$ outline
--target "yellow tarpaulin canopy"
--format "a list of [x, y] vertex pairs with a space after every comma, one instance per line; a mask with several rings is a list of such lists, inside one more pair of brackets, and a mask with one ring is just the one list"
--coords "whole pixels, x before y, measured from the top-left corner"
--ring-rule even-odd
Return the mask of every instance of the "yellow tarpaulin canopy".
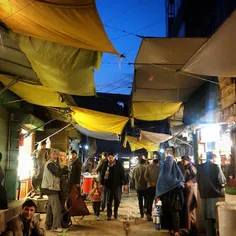
[[179, 109], [182, 103], [162, 102], [133, 102], [132, 106], [133, 112], [133, 117], [140, 120], [152, 121], [153, 120], [162, 120], [167, 118], [171, 116], [176, 113]]
[[38, 0], [23, 0], [25, 1], [15, 0], [8, 1], [6, 0], [0, 0], [0, 16], [2, 21], [14, 32], [62, 44], [84, 49], [118, 54], [108, 38], [104, 29], [100, 18], [96, 8], [95, 1], [91, 0], [46, 0], [42, 1]]
[[95, 111], [77, 107], [71, 107], [74, 112], [72, 115], [73, 120], [77, 122], [82, 127], [91, 131], [104, 132], [109, 132], [119, 134], [121, 134], [123, 129], [127, 122], [128, 122], [129, 118], [121, 116]]
[[[28, 84], [24, 82], [18, 82], [10, 87], [9, 90], [10, 90], [17, 95], [26, 101], [33, 104], [43, 106], [62, 107], [67, 107], [66, 103], [62, 102], [61, 101], [60, 95], [56, 92], [48, 88], [38, 85]], [[9, 84], [12, 80], [6, 77], [0, 75], [0, 82], [5, 85]]]
[[143, 148], [147, 150], [148, 151], [157, 151], [159, 149], [159, 145], [157, 144], [152, 143], [145, 140], [140, 140], [139, 138], [130, 136], [126, 136], [124, 142], [124, 147], [128, 146], [127, 145], [127, 143], [128, 141], [131, 149], [131, 151], [133, 151], [138, 150]]
[[31, 64], [33, 69], [39, 78], [43, 86], [47, 87], [59, 92], [69, 94], [85, 96], [93, 96], [95, 93], [94, 72], [94, 68], [99, 68], [101, 61], [102, 53], [98, 52], [85, 50], [59, 44], [22, 35], [11, 32], [10, 36], [18, 42], [20, 49], [24, 52]]

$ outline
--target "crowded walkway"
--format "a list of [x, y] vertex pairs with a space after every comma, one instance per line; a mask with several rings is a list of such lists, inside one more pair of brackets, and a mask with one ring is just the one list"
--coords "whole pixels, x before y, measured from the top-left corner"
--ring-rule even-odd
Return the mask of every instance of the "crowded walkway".
[[[96, 221], [96, 217], [93, 213], [92, 205], [90, 202], [86, 202], [87, 205], [91, 214], [91, 215], [84, 217], [81, 221], [81, 217], [76, 217], [72, 218], [73, 224], [69, 229], [64, 231], [69, 235], [82, 235], [91, 236], [89, 235], [97, 236], [101, 235], [108, 236], [121, 236], [125, 235], [132, 236], [143, 236], [147, 235], [154, 236], [164, 236], [169, 235], [167, 230], [157, 231], [154, 226], [152, 222], [148, 222], [145, 218], [141, 219], [140, 217], [138, 203], [136, 195], [136, 192], [132, 192], [123, 194], [122, 200], [119, 209], [119, 216], [117, 220], [113, 219], [111, 221], [107, 221], [106, 212], [101, 212], [101, 221]], [[41, 214], [42, 222], [43, 227], [45, 220], [45, 214]], [[47, 235], [50, 236], [55, 235], [55, 233], [47, 230]], [[128, 222], [129, 226], [126, 226], [126, 222]], [[128, 232], [128, 234], [125, 233]]]

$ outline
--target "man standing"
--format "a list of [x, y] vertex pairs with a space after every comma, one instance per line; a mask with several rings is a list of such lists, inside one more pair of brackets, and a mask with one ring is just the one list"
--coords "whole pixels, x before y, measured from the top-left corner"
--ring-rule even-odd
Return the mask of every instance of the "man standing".
[[81, 173], [82, 165], [80, 160], [77, 156], [77, 153], [74, 149], [71, 153], [72, 157], [72, 162], [70, 178], [70, 183], [71, 185], [75, 185], [79, 188], [80, 187]]
[[196, 214], [197, 202], [197, 185], [196, 180], [197, 170], [193, 163], [192, 163], [190, 157], [186, 156], [181, 157], [184, 168], [184, 170], [183, 174], [185, 178], [185, 187], [184, 191], [185, 203], [183, 215], [183, 218], [185, 227], [185, 231], [189, 234], [193, 235], [197, 235]]
[[59, 153], [59, 151], [55, 149], [51, 149], [50, 156], [50, 160], [47, 161], [44, 168], [43, 178], [42, 185], [42, 192], [46, 195], [48, 196], [47, 210], [46, 215], [46, 229], [52, 229], [53, 232], [58, 232], [58, 233], [62, 232], [62, 229], [60, 228], [61, 224], [61, 206], [59, 198], [59, 193], [61, 189], [60, 186], [61, 169], [58, 163]]
[[43, 198], [43, 196], [41, 192], [41, 187], [43, 176], [44, 168], [45, 164], [49, 158], [48, 153], [48, 151], [46, 149], [46, 141], [42, 141], [44, 142], [41, 142], [41, 147], [37, 154], [37, 171], [34, 177], [33, 178], [32, 183], [35, 190], [36, 190], [39, 185], [40, 190], [40, 194], [39, 199]]
[[[101, 177], [104, 170], [104, 167], [105, 165], [108, 161], [108, 154], [105, 152], [103, 152], [101, 156], [101, 160], [100, 160], [96, 169], [96, 171], [98, 174], [98, 180], [101, 184]], [[107, 201], [106, 190], [105, 185], [103, 188], [102, 201], [101, 208], [102, 206], [102, 211], [104, 211], [106, 206]]]
[[[6, 209], [8, 208], [8, 204], [7, 195], [6, 191], [3, 185], [2, 184], [4, 178], [5, 176], [2, 168], [0, 165], [0, 209]], [[0, 151], [0, 163], [2, 159], [2, 154]]]
[[139, 163], [134, 169], [132, 175], [132, 181], [134, 185], [137, 192], [137, 194], [139, 205], [140, 213], [142, 219], [144, 216], [144, 208], [146, 208], [146, 198], [147, 182], [145, 179], [144, 175], [146, 170], [146, 162], [145, 160], [141, 158], [139, 161]]
[[206, 221], [206, 226], [207, 236], [215, 236], [216, 234], [216, 227], [215, 225], [216, 219], [215, 211], [216, 203], [221, 200], [219, 199], [225, 196], [224, 185], [226, 184], [226, 180], [224, 175], [220, 167], [214, 163], [215, 161], [215, 156], [212, 152], [208, 152], [207, 155], [207, 160], [205, 164], [200, 165], [197, 173], [197, 182], [199, 186], [200, 195], [202, 202], [202, 208], [204, 217]]
[[35, 219], [34, 214], [36, 209], [36, 205], [34, 201], [30, 199], [28, 199], [23, 203], [22, 208], [22, 210], [21, 214], [15, 217], [8, 223], [6, 232], [6, 236], [14, 235], [19, 236], [17, 235], [28, 236], [43, 236], [45, 235], [45, 231], [39, 226], [39, 221]]
[[120, 204], [122, 192], [122, 185], [126, 185], [125, 172], [124, 168], [122, 165], [119, 161], [115, 160], [114, 153], [109, 153], [108, 156], [108, 161], [104, 166], [104, 170], [103, 170], [101, 182], [104, 187], [105, 185], [107, 197], [107, 220], [109, 221], [111, 220], [112, 212], [112, 203], [114, 199], [114, 218], [117, 219], [118, 217], [118, 208]]
[[152, 221], [151, 215], [152, 217], [152, 212], [153, 202], [155, 197], [156, 185], [160, 170], [159, 163], [158, 159], [154, 159], [152, 164], [146, 167], [145, 175], [144, 175], [148, 185], [147, 192], [147, 217], [148, 221]]

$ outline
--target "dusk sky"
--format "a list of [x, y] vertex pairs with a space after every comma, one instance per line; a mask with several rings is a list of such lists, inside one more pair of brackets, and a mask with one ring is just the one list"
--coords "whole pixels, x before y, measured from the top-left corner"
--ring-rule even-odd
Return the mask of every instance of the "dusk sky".
[[[132, 85], [133, 75], [134, 69], [132, 65], [128, 65], [129, 61], [133, 63], [137, 54], [141, 41], [141, 39], [133, 34], [137, 34], [143, 36], [166, 37], [165, 10], [165, 0], [127, 0], [113, 1], [97, 0], [96, 2], [99, 13], [109, 38], [119, 53], [123, 54], [127, 57], [119, 61], [116, 55], [108, 54], [104, 54], [100, 70], [95, 72], [95, 80], [97, 87], [97, 92], [115, 93], [122, 94], [130, 94]], [[129, 33], [122, 32], [118, 30], [124, 30]]]

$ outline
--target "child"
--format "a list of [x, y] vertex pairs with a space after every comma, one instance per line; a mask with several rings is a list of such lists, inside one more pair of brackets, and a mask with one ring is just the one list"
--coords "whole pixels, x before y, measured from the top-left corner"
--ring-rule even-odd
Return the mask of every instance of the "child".
[[102, 187], [98, 182], [96, 179], [94, 189], [91, 191], [90, 196], [92, 196], [93, 205], [93, 209], [95, 214], [97, 217], [97, 219], [95, 220], [99, 221], [100, 219], [100, 211], [101, 203], [102, 191]]

